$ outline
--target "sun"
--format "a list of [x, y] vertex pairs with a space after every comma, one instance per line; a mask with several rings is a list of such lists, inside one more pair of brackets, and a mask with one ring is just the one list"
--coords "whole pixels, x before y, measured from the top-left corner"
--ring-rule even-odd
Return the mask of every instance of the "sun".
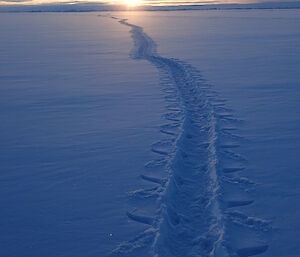
[[123, 0], [124, 4], [128, 6], [136, 6], [141, 4], [141, 0]]

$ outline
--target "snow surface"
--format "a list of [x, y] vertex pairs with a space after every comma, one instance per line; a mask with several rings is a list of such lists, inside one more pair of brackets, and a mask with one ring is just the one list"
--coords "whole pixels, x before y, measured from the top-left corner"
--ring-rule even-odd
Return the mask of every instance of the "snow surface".
[[0, 124], [1, 198], [1, 212], [0, 255], [7, 256], [179, 256], [233, 256], [244, 257], [248, 256], [293, 257], [300, 256], [299, 240], [300, 236], [300, 179], [299, 169], [300, 137], [298, 132], [300, 128], [300, 74], [300, 10], [263, 10], [235, 11], [134, 12], [124, 12], [77, 14], [1, 14], [0, 43], [1, 120], [6, 121]]
[[142, 186], [144, 182], [139, 179], [145, 163], [152, 159], [151, 144], [160, 138], [158, 126], [161, 122], [164, 103], [158, 84], [158, 75], [150, 65], [138, 63], [128, 57], [132, 42], [126, 28], [110, 19], [101, 19], [94, 14], [1, 14], [0, 39], [1, 58], [0, 63], [1, 104], [0, 111], [1, 120], [0, 127], [0, 153], [1, 171], [0, 202], [1, 210], [0, 256], [73, 256], [105, 256], [123, 240], [137, 233], [138, 228], [132, 227], [126, 217], [128, 193]]

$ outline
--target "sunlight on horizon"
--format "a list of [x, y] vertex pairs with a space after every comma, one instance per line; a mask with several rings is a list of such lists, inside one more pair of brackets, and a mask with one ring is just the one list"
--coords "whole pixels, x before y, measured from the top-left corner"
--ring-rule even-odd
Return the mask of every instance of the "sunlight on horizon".
[[70, 5], [83, 3], [86, 4], [93, 4], [116, 5], [122, 5], [130, 7], [143, 6], [167, 6], [190, 5], [195, 5], [218, 4], [223, 4], [246, 3], [250, 3], [257, 2], [254, 0], [206, 0], [202, 1], [196, 0], [186, 0], [188, 1], [180, 0], [160, 0], [162, 1], [156, 0], [87, 0], [89, 1], [83, 0], [22, 0], [16, 1], [18, 0], [10, 1], [11, 0], [2, 1], [0, 0], [0, 5], [42, 5], [47, 4], [63, 4]]
[[124, 4], [128, 6], [137, 6], [142, 4], [142, 0], [123, 0]]

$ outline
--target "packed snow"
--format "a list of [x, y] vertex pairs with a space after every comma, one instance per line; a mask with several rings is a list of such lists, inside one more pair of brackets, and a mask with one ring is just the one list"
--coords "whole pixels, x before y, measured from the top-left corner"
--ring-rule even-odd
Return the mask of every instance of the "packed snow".
[[231, 256], [300, 257], [299, 239], [300, 235], [300, 172], [300, 135], [300, 72], [300, 10], [211, 10], [204, 11], [69, 13], [21, 13], [0, 14], [0, 41], [0, 117], [2, 121], [0, 125], [0, 196], [1, 210], [0, 256], [63, 256], [182, 257], [189, 256], [220, 257]]

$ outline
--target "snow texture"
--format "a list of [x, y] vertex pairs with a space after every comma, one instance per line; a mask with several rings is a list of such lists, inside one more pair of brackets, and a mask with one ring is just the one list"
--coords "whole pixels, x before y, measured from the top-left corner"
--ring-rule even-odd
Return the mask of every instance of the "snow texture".
[[300, 121], [299, 117], [300, 79], [298, 69], [300, 61], [299, 10], [266, 10], [234, 11], [141, 12], [123, 12], [79, 14], [4, 14], [0, 19], [9, 25], [1, 30], [0, 49], [2, 55], [0, 72], [1, 90], [1, 119], [7, 122], [0, 125], [1, 143], [1, 204], [4, 210], [1, 214], [1, 256], [65, 256], [179, 257], [192, 256], [215, 257], [243, 257], [252, 256], [293, 257], [300, 256], [298, 242], [300, 228], [299, 187]]

